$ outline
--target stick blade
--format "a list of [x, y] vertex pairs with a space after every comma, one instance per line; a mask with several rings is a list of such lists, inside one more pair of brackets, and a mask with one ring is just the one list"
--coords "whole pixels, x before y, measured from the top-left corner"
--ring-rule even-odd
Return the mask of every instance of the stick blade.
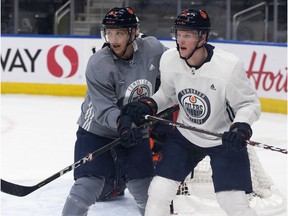
[[3, 192], [12, 195], [21, 197], [25, 196], [29, 194], [38, 188], [37, 186], [26, 186], [18, 185], [10, 182], [4, 181], [6, 180], [1, 179], [1, 192]]

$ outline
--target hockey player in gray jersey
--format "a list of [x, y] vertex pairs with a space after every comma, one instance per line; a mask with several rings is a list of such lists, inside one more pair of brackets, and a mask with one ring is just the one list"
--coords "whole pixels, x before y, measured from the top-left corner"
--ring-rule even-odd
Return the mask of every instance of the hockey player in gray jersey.
[[[97, 157], [91, 161], [75, 169], [74, 174], [75, 183], [72, 187], [68, 196], [62, 212], [62, 216], [86, 216], [91, 205], [95, 203], [103, 192], [104, 185], [111, 179], [116, 178], [115, 173], [115, 168], [119, 169], [119, 162], [121, 176], [125, 176], [127, 181], [127, 187], [138, 205], [141, 215], [144, 215], [145, 206], [148, 198], [147, 191], [154, 172], [152, 157], [148, 139], [142, 139], [143, 136], [147, 137], [147, 131], [140, 131], [135, 128], [128, 131], [125, 130], [126, 125], [132, 121], [129, 116], [125, 116], [118, 119], [121, 107], [130, 102], [137, 101], [139, 98], [152, 96], [156, 89], [156, 79], [159, 78], [159, 65], [160, 57], [166, 49], [155, 37], [147, 37], [143, 38], [137, 37], [139, 32], [139, 21], [134, 12], [129, 6], [125, 8], [114, 8], [108, 11], [103, 20], [102, 25], [103, 26], [102, 35], [106, 41], [106, 46], [92, 55], [88, 62], [86, 72], [86, 79], [88, 88], [85, 99], [81, 107], [81, 113], [78, 123], [77, 139], [75, 145], [75, 161], [104, 146], [119, 137], [119, 133], [126, 134], [124, 139], [122, 135], [122, 143], [117, 148], [107, 152]], [[115, 167], [115, 154], [117, 155], [118, 165]]]
[[247, 151], [246, 142], [253, 135], [250, 125], [260, 117], [260, 104], [255, 91], [246, 75], [243, 64], [236, 56], [206, 43], [210, 29], [210, 20], [207, 13], [203, 10], [186, 9], [176, 18], [172, 33], [176, 40], [177, 48], [166, 51], [162, 56], [160, 61], [161, 85], [159, 89], [152, 97], [144, 98], [124, 106], [121, 112], [122, 115], [130, 115], [135, 123], [139, 124], [144, 121], [143, 115], [152, 115], [159, 109], [164, 109], [171, 100], [179, 105], [180, 109], [177, 121], [184, 124], [219, 133], [223, 133], [222, 139], [208, 135], [181, 128], [175, 128], [173, 134], [168, 136], [163, 145], [162, 151], [163, 157], [156, 167], [156, 175], [151, 182], [148, 192], [149, 196], [146, 208], [145, 216], [167, 216], [169, 212], [169, 205], [175, 196], [180, 184], [191, 171], [206, 155], [210, 156], [213, 175], [212, 177], [218, 203], [223, 210], [230, 216], [257, 216], [256, 212], [250, 208], [246, 194], [252, 192], [252, 188], [249, 159]]

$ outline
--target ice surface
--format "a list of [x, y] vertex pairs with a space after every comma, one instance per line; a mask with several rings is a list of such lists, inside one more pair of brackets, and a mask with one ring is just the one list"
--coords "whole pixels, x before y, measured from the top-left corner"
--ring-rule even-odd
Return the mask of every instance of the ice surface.
[[[27, 95], [1, 95], [1, 178], [14, 183], [26, 185], [34, 185], [73, 163], [73, 151], [75, 139], [75, 134], [77, 127], [76, 122], [80, 112], [80, 108], [83, 98], [73, 97], [35, 96]], [[45, 186], [24, 197], [18, 197], [1, 193], [1, 215], [6, 216], [60, 216], [63, 205], [73, 183], [71, 171]], [[287, 148], [287, 115], [267, 113], [262, 113], [260, 120], [253, 125], [254, 134], [251, 140], [282, 148]], [[287, 200], [287, 155], [259, 148], [255, 148], [263, 166], [272, 179], [276, 186]], [[89, 216], [137, 216], [139, 215], [135, 202], [129, 193], [125, 190], [125, 196], [113, 201], [97, 203], [90, 208]], [[287, 216], [287, 209], [286, 211], [276, 216]]]

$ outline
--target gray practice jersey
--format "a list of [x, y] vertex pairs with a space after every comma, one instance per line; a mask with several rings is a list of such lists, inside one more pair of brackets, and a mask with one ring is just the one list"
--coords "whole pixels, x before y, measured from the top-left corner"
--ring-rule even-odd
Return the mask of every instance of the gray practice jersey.
[[88, 131], [101, 136], [112, 138], [118, 137], [116, 123], [117, 119], [120, 114], [120, 108], [124, 105], [130, 102], [135, 101], [144, 96], [152, 96], [155, 90], [156, 82], [156, 78], [159, 77], [159, 65], [160, 57], [166, 49], [163, 44], [153, 37], [148, 37], [144, 38], [137, 38], [133, 43], [134, 52], [133, 57], [129, 60], [122, 60], [113, 55], [108, 46], [98, 51], [89, 58], [86, 70], [86, 80], [88, 88], [85, 99], [81, 108], [81, 114], [77, 122], [79, 126]]
[[[184, 60], [179, 58], [179, 54], [176, 48], [166, 51], [162, 56], [160, 64], [161, 76], [161, 85], [159, 90], [153, 95], [153, 99], [157, 102], [159, 109], [165, 109], [169, 100], [173, 100], [174, 103], [178, 103], [180, 108], [177, 121], [195, 127], [219, 133], [229, 130], [231, 123], [236, 122], [245, 122], [251, 125], [254, 121], [258, 120], [260, 113], [260, 104], [255, 90], [247, 77], [243, 64], [237, 57], [232, 54], [217, 48], [213, 49], [212, 45], [205, 45], [209, 51], [211, 59], [203, 64], [200, 68], [189, 67]], [[209, 147], [216, 146], [221, 144], [220, 138], [213, 136], [195, 132], [190, 130], [180, 128], [179, 130], [183, 136], [195, 144], [204, 147]]]

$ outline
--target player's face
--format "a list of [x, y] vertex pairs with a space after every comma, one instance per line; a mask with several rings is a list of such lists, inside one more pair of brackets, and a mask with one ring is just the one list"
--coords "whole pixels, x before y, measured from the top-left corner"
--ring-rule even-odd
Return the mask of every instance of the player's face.
[[107, 42], [110, 43], [110, 47], [115, 53], [115, 54], [120, 56], [125, 52], [126, 48], [127, 45], [130, 38], [126, 28], [122, 28], [120, 29], [106, 29], [105, 33], [105, 37]]
[[176, 39], [179, 46], [179, 51], [182, 58], [188, 57], [191, 53], [196, 47], [199, 41], [199, 39], [198, 32], [195, 30], [186, 31], [182, 30], [177, 30]]

